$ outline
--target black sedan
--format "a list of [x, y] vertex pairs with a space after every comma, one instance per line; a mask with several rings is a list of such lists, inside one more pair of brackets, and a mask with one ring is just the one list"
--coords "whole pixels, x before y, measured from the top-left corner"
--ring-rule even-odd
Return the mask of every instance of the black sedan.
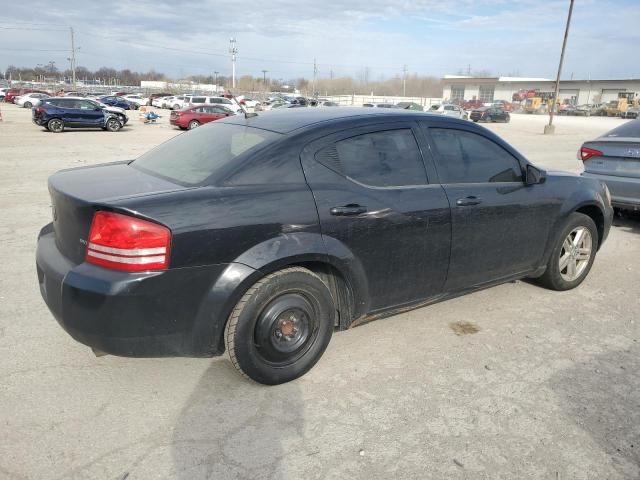
[[481, 107], [472, 111], [469, 117], [473, 122], [477, 122], [481, 121], [486, 122], [503, 122], [507, 123], [510, 122], [510, 114], [505, 110], [501, 108], [497, 107]]
[[249, 378], [265, 384], [283, 383], [303, 375], [320, 359], [334, 332], [374, 319], [522, 277], [537, 278], [540, 284], [559, 291], [577, 287], [587, 275], [611, 225], [612, 211], [607, 188], [599, 181], [568, 174], [542, 171], [490, 131], [465, 121], [437, 115], [399, 110], [338, 108], [286, 110], [220, 120], [176, 137], [135, 160], [61, 171], [49, 179], [54, 219], [38, 234], [37, 267], [41, 293], [56, 319], [72, 337], [97, 351], [126, 356], [215, 356], [227, 351], [234, 365]]

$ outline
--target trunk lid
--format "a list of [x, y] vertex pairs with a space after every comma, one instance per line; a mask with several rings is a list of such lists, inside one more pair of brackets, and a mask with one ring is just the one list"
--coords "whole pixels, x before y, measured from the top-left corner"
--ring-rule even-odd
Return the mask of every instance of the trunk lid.
[[75, 263], [83, 263], [86, 251], [86, 241], [95, 210], [100, 208], [109, 207], [110, 202], [127, 198], [137, 197], [184, 189], [184, 187], [144, 173], [129, 166], [127, 161], [109, 164], [60, 171], [49, 178], [49, 188], [52, 204], [53, 225], [57, 246], [61, 253]]
[[640, 142], [631, 139], [619, 138], [615, 139], [599, 140], [586, 143], [582, 146], [601, 151], [604, 156], [595, 156], [584, 162], [585, 171], [589, 173], [626, 177], [640, 178]]

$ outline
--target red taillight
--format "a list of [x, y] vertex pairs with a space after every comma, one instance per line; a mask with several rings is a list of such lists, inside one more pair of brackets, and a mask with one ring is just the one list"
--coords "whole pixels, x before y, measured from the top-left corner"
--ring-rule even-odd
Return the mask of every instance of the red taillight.
[[171, 238], [171, 233], [168, 228], [158, 224], [126, 215], [98, 210], [94, 215], [89, 234], [85, 260], [89, 263], [112, 269], [133, 272], [164, 269], [168, 268]]
[[36, 107], [35, 110], [37, 113], [41, 113], [45, 112], [45, 109], [42, 107]]
[[580, 150], [580, 158], [583, 162], [586, 161], [595, 156], [602, 156], [603, 154], [601, 151], [582, 146]]

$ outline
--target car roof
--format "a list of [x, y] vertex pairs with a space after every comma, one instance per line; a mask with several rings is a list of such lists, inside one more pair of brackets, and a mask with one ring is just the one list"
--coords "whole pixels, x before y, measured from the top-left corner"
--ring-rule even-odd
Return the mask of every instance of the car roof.
[[247, 125], [284, 134], [324, 122], [347, 119], [382, 118], [391, 121], [415, 120], [420, 118], [446, 122], [456, 123], [460, 122], [467, 123], [463, 121], [425, 112], [396, 109], [367, 109], [356, 107], [345, 107], [338, 109], [326, 109], [304, 108], [277, 110], [261, 113], [256, 116], [247, 118], [243, 114], [217, 121], [222, 123], [241, 124]]
[[596, 140], [602, 141], [632, 138], [637, 140], [640, 139], [640, 120], [632, 120], [617, 127], [601, 136]]
[[58, 97], [57, 97], [53, 96], [55, 97], [50, 97], [51, 99], [62, 100], [80, 100], [95, 101], [95, 99], [93, 99], [85, 97], [66, 96]]

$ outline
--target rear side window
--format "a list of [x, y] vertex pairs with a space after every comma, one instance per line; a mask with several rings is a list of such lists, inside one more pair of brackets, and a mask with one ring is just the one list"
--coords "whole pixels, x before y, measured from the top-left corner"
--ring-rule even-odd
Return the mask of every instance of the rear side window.
[[340, 141], [321, 150], [316, 155], [316, 160], [325, 165], [360, 183], [371, 186], [382, 187], [417, 185], [422, 185], [427, 183], [426, 175], [422, 161], [421, 154], [414, 136], [410, 129], [395, 130], [375, 132], [356, 136]]
[[183, 185], [198, 185], [227, 166], [239, 155], [250, 152], [254, 148], [265, 146], [281, 136], [280, 134], [250, 127], [214, 122], [208, 125], [177, 136], [146, 153], [131, 163], [133, 167]]
[[497, 144], [481, 135], [461, 130], [431, 128], [429, 131], [435, 148], [434, 157], [440, 181], [444, 184], [463, 183], [518, 182], [523, 180], [521, 168], [517, 159]]
[[205, 97], [193, 97], [190, 102], [193, 103], [205, 103]]
[[640, 121], [633, 121], [624, 124], [612, 130], [604, 135], [605, 138], [629, 138], [640, 137]]

